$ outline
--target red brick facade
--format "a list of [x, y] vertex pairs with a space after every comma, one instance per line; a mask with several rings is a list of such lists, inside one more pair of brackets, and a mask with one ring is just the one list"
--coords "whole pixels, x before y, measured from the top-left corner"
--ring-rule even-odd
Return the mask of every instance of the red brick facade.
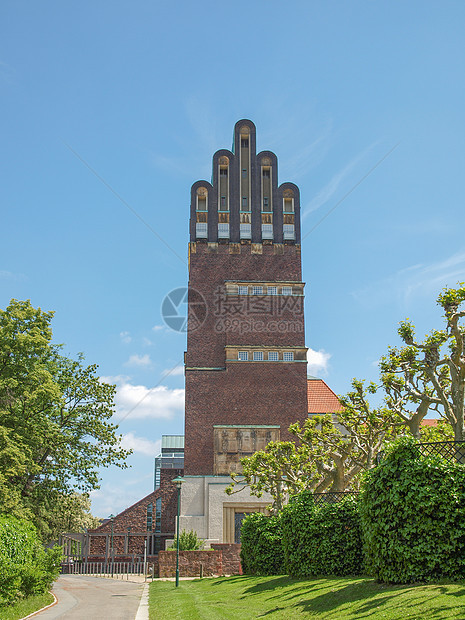
[[[290, 424], [297, 421], [303, 422], [307, 416], [307, 378], [306, 371], [303, 296], [226, 296], [226, 282], [261, 282], [265, 291], [269, 283], [301, 283], [300, 245], [270, 244], [254, 247], [249, 244], [217, 244], [191, 243], [189, 281], [191, 299], [199, 300], [198, 293], [205, 299], [207, 310], [206, 318], [201, 326], [189, 332], [186, 360], [185, 473], [189, 475], [208, 475], [213, 473], [213, 426], [226, 424], [239, 425], [280, 425], [282, 441], [292, 439], [287, 430]], [[264, 351], [265, 360], [270, 347], [282, 350], [287, 347], [295, 352], [295, 362], [240, 362], [226, 359], [226, 347], [248, 347]]]
[[[174, 538], [175, 521], [177, 510], [177, 490], [172, 482], [173, 478], [183, 474], [183, 470], [161, 470], [161, 483], [159, 488], [113, 518], [113, 524], [108, 521], [96, 529], [88, 531], [88, 558], [108, 558], [110, 554], [111, 543], [113, 539], [114, 556], [116, 560], [123, 557], [144, 556], [145, 540], [149, 541], [147, 551], [149, 555], [156, 553], [159, 547], [163, 549], [165, 540]], [[161, 498], [161, 532], [155, 532], [155, 507], [157, 498]], [[147, 531], [147, 507], [152, 504], [153, 510], [152, 529]]]

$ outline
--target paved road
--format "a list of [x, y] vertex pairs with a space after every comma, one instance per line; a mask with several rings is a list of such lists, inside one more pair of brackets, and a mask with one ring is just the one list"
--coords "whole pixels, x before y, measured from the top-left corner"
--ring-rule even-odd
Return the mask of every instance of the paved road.
[[[144, 587], [144, 583], [138, 583], [77, 575], [61, 575], [54, 585], [53, 592], [58, 600], [58, 604], [34, 616], [34, 619], [45, 620], [59, 619], [74, 620], [135, 620]], [[139, 614], [138, 618], [144, 617]]]

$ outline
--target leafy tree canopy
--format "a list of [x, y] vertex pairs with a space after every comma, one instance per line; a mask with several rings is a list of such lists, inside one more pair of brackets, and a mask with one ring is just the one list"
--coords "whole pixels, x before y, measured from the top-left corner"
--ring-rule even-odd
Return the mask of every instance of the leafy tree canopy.
[[61, 355], [61, 346], [52, 344], [52, 313], [33, 308], [30, 301], [12, 300], [6, 310], [0, 310], [0, 463], [1, 467], [0, 482], [0, 508], [18, 514], [27, 510], [35, 522], [43, 512], [43, 508], [56, 502], [58, 495], [66, 496], [78, 491], [87, 492], [98, 487], [98, 468], [113, 465], [126, 468], [125, 460], [130, 452], [121, 447], [121, 436], [117, 434], [117, 426], [111, 422], [114, 409], [115, 386], [99, 381], [96, 365], [85, 366], [82, 354], [75, 361]]

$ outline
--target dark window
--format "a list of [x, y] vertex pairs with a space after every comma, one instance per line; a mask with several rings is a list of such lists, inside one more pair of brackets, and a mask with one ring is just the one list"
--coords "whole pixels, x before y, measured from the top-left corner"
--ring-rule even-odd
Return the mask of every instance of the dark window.
[[147, 505], [146, 521], [146, 525], [147, 531], [152, 531], [153, 521], [153, 504], [151, 503]]
[[226, 206], [226, 196], [221, 196], [221, 206], [224, 207]]
[[227, 176], [228, 172], [226, 168], [220, 168], [220, 176]]
[[270, 170], [268, 169], [264, 169], [263, 172], [263, 177], [271, 178], [270, 177]]
[[241, 147], [243, 147], [244, 148], [249, 146], [249, 142], [248, 138], [241, 138]]
[[263, 206], [267, 208], [269, 205], [269, 201], [268, 197], [264, 197], [263, 200]]
[[242, 169], [242, 176], [244, 179], [247, 175], [247, 169]]
[[247, 197], [242, 197], [242, 207], [245, 208], [247, 207]]

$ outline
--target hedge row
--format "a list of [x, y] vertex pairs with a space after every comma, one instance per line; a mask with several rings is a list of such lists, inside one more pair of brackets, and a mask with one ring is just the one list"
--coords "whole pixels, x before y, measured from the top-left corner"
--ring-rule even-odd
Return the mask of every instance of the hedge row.
[[355, 499], [349, 497], [338, 503], [315, 508], [311, 492], [304, 492], [293, 498], [278, 516], [268, 517], [262, 514], [252, 514], [243, 521], [241, 532], [241, 559], [244, 572], [257, 575], [286, 574], [297, 577], [304, 577], [328, 575], [358, 575], [363, 573], [363, 559], [359, 510]]
[[447, 462], [439, 458], [422, 457], [414, 437], [403, 437], [391, 444], [382, 462], [365, 476], [359, 499], [348, 498], [336, 504], [315, 507], [311, 493], [305, 492], [293, 498], [277, 518], [253, 514], [244, 520], [241, 534], [242, 546], [241, 556], [244, 572], [255, 574], [288, 574], [298, 577], [369, 574], [379, 581], [389, 583], [408, 583], [442, 578], [465, 579], [465, 465]]
[[44, 593], [58, 576], [62, 553], [60, 547], [44, 550], [33, 525], [24, 520], [9, 516], [0, 516], [0, 605], [8, 604], [19, 598]]

